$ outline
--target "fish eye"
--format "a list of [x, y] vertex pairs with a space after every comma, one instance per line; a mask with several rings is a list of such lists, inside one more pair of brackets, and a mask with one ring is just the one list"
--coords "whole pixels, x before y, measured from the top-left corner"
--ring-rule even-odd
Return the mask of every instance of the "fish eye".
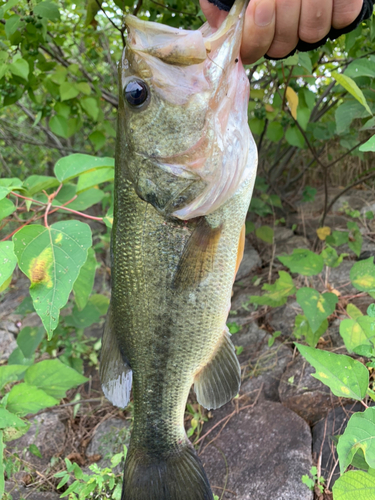
[[126, 100], [131, 107], [139, 107], [143, 105], [148, 100], [149, 94], [149, 90], [147, 84], [142, 80], [138, 79], [134, 79], [126, 84], [124, 91], [124, 96]]

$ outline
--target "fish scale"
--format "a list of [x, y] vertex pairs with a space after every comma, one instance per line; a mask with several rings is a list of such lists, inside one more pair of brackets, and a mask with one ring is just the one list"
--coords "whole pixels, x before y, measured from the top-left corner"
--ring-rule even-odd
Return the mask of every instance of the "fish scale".
[[[152, 61], [169, 72], [168, 57], [173, 59], [172, 75], [176, 75], [176, 65], [181, 57], [181, 72], [189, 82], [189, 47], [180, 42], [183, 31], [127, 18], [129, 32], [126, 52], [119, 69], [120, 85], [116, 158], [114, 220], [111, 243], [112, 265], [112, 296], [103, 339], [100, 372], [104, 394], [117, 406], [126, 407], [133, 387], [134, 423], [125, 466], [122, 500], [213, 500], [213, 495], [201, 463], [185, 434], [184, 413], [190, 388], [194, 384], [198, 402], [207, 408], [218, 408], [238, 393], [240, 380], [240, 368], [226, 325], [232, 286], [241, 253], [241, 235], [256, 175], [256, 155], [246, 118], [248, 83], [233, 57], [239, 57], [239, 34], [235, 31], [245, 7], [244, 0], [237, 0], [227, 23], [227, 30], [215, 41], [215, 34], [195, 38], [195, 44], [207, 44], [212, 57], [218, 56], [221, 63], [228, 63], [240, 80], [240, 95], [234, 94], [232, 106], [216, 104], [219, 95], [234, 93], [229, 73], [212, 67], [212, 61], [198, 58], [206, 49], [198, 51], [194, 58], [191, 96], [178, 106], [172, 102], [181, 98], [176, 94], [165, 96], [165, 89], [153, 74]], [[138, 87], [147, 89], [149, 101], [133, 110], [126, 101], [123, 91], [129, 81], [137, 81]], [[162, 37], [164, 47], [152, 50], [153, 56], [142, 54], [142, 30], [148, 28], [153, 35]], [[208, 188], [212, 194], [213, 209], [209, 209], [209, 198], [203, 198], [207, 213], [195, 217], [201, 194]], [[165, 101], [162, 106], [163, 124], [157, 128], [154, 118], [161, 100]], [[206, 80], [212, 82], [212, 96], [205, 82], [200, 93], [196, 83]], [[186, 218], [179, 218], [173, 211], [177, 200]], [[222, 173], [232, 160], [233, 172], [222, 178]], [[172, 123], [184, 125], [185, 134], [181, 137], [181, 128], [173, 129]], [[202, 155], [207, 155], [206, 163], [193, 162]], [[217, 105], [219, 115], [211, 114]], [[144, 135], [150, 131], [151, 141]], [[221, 86], [215, 78], [222, 78]], [[230, 112], [238, 115], [236, 121]]]

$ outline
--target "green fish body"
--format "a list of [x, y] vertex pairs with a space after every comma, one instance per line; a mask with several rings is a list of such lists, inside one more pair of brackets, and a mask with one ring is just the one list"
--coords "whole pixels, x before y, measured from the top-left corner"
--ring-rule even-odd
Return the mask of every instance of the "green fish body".
[[124, 408], [128, 403], [132, 386], [134, 402], [134, 424], [125, 467], [122, 500], [212, 500], [213, 496], [204, 469], [184, 431], [184, 411], [190, 389], [193, 383], [198, 402], [207, 408], [219, 408], [238, 393], [240, 382], [240, 368], [226, 325], [233, 282], [241, 255], [244, 223], [254, 184], [256, 167], [256, 151], [247, 123], [248, 81], [239, 58], [240, 35], [245, 5], [243, 0], [237, 0], [222, 28], [213, 34], [206, 24], [197, 32], [178, 30], [154, 23], [146, 23], [130, 16], [126, 20], [128, 28], [127, 46], [120, 68], [120, 95], [117, 138], [114, 223], [112, 233], [112, 298], [104, 333], [100, 372], [104, 394], [112, 403]]

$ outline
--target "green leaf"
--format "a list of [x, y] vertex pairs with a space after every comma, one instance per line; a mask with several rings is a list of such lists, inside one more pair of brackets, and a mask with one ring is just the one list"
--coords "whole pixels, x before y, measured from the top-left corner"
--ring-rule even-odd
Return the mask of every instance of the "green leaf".
[[60, 92], [61, 101], [64, 101], [72, 99], [78, 96], [79, 92], [79, 91], [72, 83], [68, 82], [63, 82], [60, 86], [59, 92]]
[[68, 125], [68, 121], [64, 116], [58, 115], [54, 115], [49, 121], [49, 126], [52, 132], [57, 135], [64, 138], [68, 138], [69, 134]]
[[98, 105], [97, 100], [91, 97], [88, 97], [80, 100], [80, 104], [83, 109], [87, 114], [91, 118], [96, 121], [98, 117], [99, 113], [99, 109]]
[[312, 65], [311, 60], [308, 53], [304, 52], [299, 52], [298, 55], [299, 64], [306, 69], [309, 74], [313, 73], [312, 72]]
[[50, 397], [58, 399], [65, 397], [66, 391], [87, 381], [88, 379], [79, 374], [76, 370], [62, 363], [57, 359], [53, 359], [51, 360], [44, 360], [29, 367], [26, 372], [25, 377], [25, 382], [31, 386], [34, 386], [42, 390]]
[[359, 346], [363, 345], [367, 345], [371, 346], [373, 342], [371, 343], [370, 339], [374, 340], [375, 334], [374, 324], [374, 320], [367, 316], [360, 316], [355, 319], [345, 319], [341, 321], [340, 326], [340, 334], [344, 341], [346, 347], [349, 352], [353, 352]]
[[97, 263], [94, 250], [91, 248], [89, 248], [86, 262], [82, 267], [79, 274], [77, 279], [74, 284], [73, 289], [75, 300], [78, 310], [82, 310], [86, 306], [94, 284], [95, 275]]
[[307, 343], [312, 347], [316, 346], [320, 338], [326, 331], [328, 327], [328, 321], [325, 319], [315, 333], [312, 330], [308, 321], [307, 317], [302, 315], [297, 315], [295, 319], [295, 325], [293, 331], [294, 336], [298, 339], [305, 338]]
[[60, 18], [60, 14], [58, 6], [55, 3], [47, 1], [44, 1], [39, 3], [34, 6], [34, 12], [35, 14], [47, 19], [51, 21], [58, 21]]
[[359, 147], [359, 151], [368, 152], [374, 152], [375, 150], [375, 135], [373, 135], [370, 139]]
[[284, 130], [283, 126], [279, 123], [275, 121], [273, 121], [268, 125], [266, 133], [266, 137], [273, 142], [277, 143], [281, 140], [284, 135]]
[[24, 416], [30, 413], [36, 413], [40, 410], [49, 407], [57, 405], [60, 401], [50, 396], [44, 391], [33, 386], [31, 386], [26, 383], [20, 383], [22, 384], [15, 385], [8, 394], [7, 409], [13, 413], [20, 416]]
[[0, 244], [0, 286], [11, 277], [13, 273], [15, 267], [17, 263], [17, 258], [14, 252], [14, 245], [13, 241], [2, 241]]
[[287, 130], [285, 134], [285, 138], [286, 140], [290, 145], [295, 146], [301, 149], [305, 147], [305, 140], [302, 134], [299, 129], [295, 126], [290, 126]]
[[338, 267], [342, 262], [344, 258], [349, 254], [342, 253], [339, 257], [335, 249], [328, 245], [321, 253], [321, 255], [324, 261], [324, 264], [329, 267], [334, 268]]
[[291, 255], [280, 256], [276, 257], [282, 262], [282, 264], [289, 268], [291, 272], [297, 273], [301, 274], [305, 276], [311, 276], [319, 274], [323, 270], [324, 264], [323, 257], [307, 249], [294, 249]]
[[5, 4], [1, 6], [0, 11], [0, 18], [3, 18], [4, 14], [9, 10], [14, 7], [19, 3], [19, 0], [8, 0]]
[[92, 143], [94, 146], [95, 152], [96, 152], [104, 146], [106, 142], [106, 138], [104, 134], [99, 131], [95, 131], [90, 134], [88, 138]]
[[335, 113], [336, 129], [338, 134], [342, 134], [348, 132], [351, 124], [354, 119], [359, 118], [367, 118], [368, 114], [364, 107], [357, 101], [350, 99], [348, 100], [344, 100], [343, 104], [342, 104], [336, 109]]
[[95, 170], [82, 174], [79, 178], [77, 185], [77, 194], [104, 182], [112, 181], [114, 178], [114, 168], [101, 168], [96, 170]]
[[368, 105], [365, 97], [362, 91], [354, 81], [348, 76], [333, 71], [331, 73], [332, 77], [354, 97], [366, 110], [372, 116], [372, 112]]
[[326, 241], [329, 245], [338, 246], [340, 246], [346, 243], [348, 243], [349, 239], [349, 233], [346, 231], [333, 231], [331, 235], [327, 236]]
[[360, 448], [363, 452], [364, 456], [367, 463], [371, 468], [375, 468], [375, 407], [371, 407], [366, 409], [363, 413], [354, 413], [348, 423], [343, 435], [340, 437], [337, 449], [339, 460], [341, 473], [343, 473], [350, 464], [354, 456]]
[[40, 175], [32, 175], [26, 179], [23, 185], [27, 190], [30, 197], [39, 192], [49, 189], [53, 187], [57, 187], [60, 183], [55, 177]]
[[14, 349], [8, 359], [8, 365], [19, 365], [30, 366], [34, 361], [34, 356], [30, 358], [25, 358], [25, 357], [22, 352], [22, 350], [18, 347]]
[[100, 316], [106, 314], [108, 308], [109, 302], [108, 298], [100, 294], [95, 294], [88, 299], [87, 305], [80, 311], [76, 305], [73, 309], [72, 315], [65, 318], [65, 322], [67, 326], [72, 326], [78, 328], [86, 328], [90, 326], [95, 323], [99, 322]]
[[325, 351], [301, 345], [296, 343], [296, 346], [303, 357], [316, 369], [316, 373], [311, 375], [316, 378], [329, 387], [335, 396], [349, 398], [356, 400], [362, 400], [366, 394], [369, 381], [369, 373], [365, 366], [360, 362], [345, 355], [340, 355]]
[[43, 458], [41, 453], [38, 447], [34, 444], [30, 444], [28, 448], [28, 451], [39, 458]]
[[257, 228], [255, 232], [256, 236], [263, 241], [270, 244], [273, 244], [274, 232], [274, 230], [269, 226], [262, 226], [258, 228]]
[[362, 235], [358, 226], [355, 222], [351, 221], [347, 222], [348, 229], [352, 230], [351, 231], [351, 236], [349, 237], [348, 244], [349, 248], [359, 257], [361, 251], [363, 240], [363, 239]]
[[58, 323], [60, 310], [67, 302], [74, 283], [78, 276], [80, 270], [87, 258], [87, 252], [92, 243], [91, 230], [88, 225], [78, 221], [63, 221], [54, 224], [48, 228], [38, 225], [27, 226], [18, 231], [13, 238], [19, 267], [31, 281], [30, 292], [36, 312], [40, 316], [50, 338]]
[[365, 472], [355, 470], [357, 471], [348, 471], [336, 480], [332, 490], [334, 495], [334, 500], [369, 500], [375, 497], [375, 477]]
[[96, 188], [92, 188], [79, 194], [75, 200], [68, 205], [68, 207], [75, 210], [82, 211], [98, 203], [102, 200], [104, 196], [104, 192], [101, 190]]
[[346, 310], [348, 314], [351, 318], [355, 320], [364, 315], [362, 313], [354, 304], [349, 303]]
[[10, 64], [9, 67], [11, 73], [22, 78], [22, 79], [26, 80], [28, 79], [29, 71], [29, 65], [27, 61], [21, 58], [20, 58]]
[[5, 32], [8, 39], [10, 39], [12, 35], [16, 32], [18, 28], [21, 24], [21, 19], [19, 15], [14, 14], [7, 19], [5, 26]]
[[347, 76], [353, 78], [367, 76], [371, 78], [375, 78], [375, 62], [368, 59], [359, 59], [354, 61], [349, 64], [344, 73], [346, 77]]
[[353, 265], [350, 271], [350, 280], [353, 285], [357, 290], [362, 291], [369, 293], [373, 297], [375, 297], [375, 266], [373, 262], [373, 257], [357, 262]]
[[16, 208], [12, 201], [11, 201], [7, 198], [3, 198], [5, 199], [0, 200], [0, 221], [12, 214], [16, 209]]
[[0, 367], [0, 390], [8, 383], [17, 381], [21, 379], [27, 368], [25, 365], [5, 365]]
[[76, 88], [82, 93], [86, 95], [90, 95], [91, 91], [91, 89], [90, 85], [86, 82], [80, 82], [75, 84]]
[[323, 321], [331, 314], [332, 314], [338, 301], [338, 297], [332, 293], [327, 293], [321, 294], [313, 288], [303, 287], [298, 290], [296, 295], [297, 301], [303, 310], [308, 320], [313, 333], [317, 332]]
[[108, 169], [108, 167], [114, 167], [114, 159], [106, 157], [98, 157], [82, 154], [73, 154], [59, 159], [55, 165], [54, 170], [56, 177], [60, 182], [64, 182], [74, 178], [85, 172], [102, 168]]
[[268, 305], [273, 307], [277, 307], [286, 303], [288, 296], [294, 294], [296, 291], [292, 278], [287, 272], [283, 271], [279, 271], [279, 277], [273, 285], [267, 284], [263, 285], [262, 290], [269, 292], [261, 296], [250, 296], [250, 302], [254, 304], [264, 305]]
[[[255, 230], [255, 224], [251, 221], [246, 221], [245, 225], [246, 229], [246, 236]], [[108, 217], [108, 214], [107, 215]]]
[[32, 357], [43, 338], [45, 333], [44, 327], [30, 327], [26, 326], [19, 333], [17, 337], [17, 344], [21, 350], [25, 358], [30, 358]]
[[18, 417], [4, 408], [0, 408], [0, 429], [4, 429], [8, 427], [18, 428], [19, 427], [23, 427], [27, 426], [27, 423], [22, 420]]
[[103, 2], [103, 0], [97, 0], [99, 1], [93, 0], [88, 0], [87, 3], [87, 11], [86, 15], [85, 26], [87, 26], [92, 23]]

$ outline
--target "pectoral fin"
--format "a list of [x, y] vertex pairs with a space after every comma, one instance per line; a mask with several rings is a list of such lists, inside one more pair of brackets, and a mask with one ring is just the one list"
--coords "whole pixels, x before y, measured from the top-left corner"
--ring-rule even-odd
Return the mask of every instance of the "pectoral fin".
[[186, 289], [190, 287], [196, 287], [212, 270], [217, 248], [220, 238], [222, 229], [221, 225], [216, 228], [212, 228], [203, 216], [198, 222], [184, 248], [174, 279], [173, 284], [175, 288], [179, 288]]
[[231, 399], [238, 394], [241, 381], [241, 369], [228, 331], [226, 330], [215, 354], [211, 360], [196, 376], [194, 382], [194, 387], [198, 402], [207, 409], [217, 409], [226, 403]]
[[103, 392], [105, 396], [112, 404], [121, 408], [125, 408], [129, 404], [132, 381], [132, 370], [121, 354], [114, 331], [112, 308], [110, 307], [108, 311], [103, 335], [100, 362], [100, 376]]

